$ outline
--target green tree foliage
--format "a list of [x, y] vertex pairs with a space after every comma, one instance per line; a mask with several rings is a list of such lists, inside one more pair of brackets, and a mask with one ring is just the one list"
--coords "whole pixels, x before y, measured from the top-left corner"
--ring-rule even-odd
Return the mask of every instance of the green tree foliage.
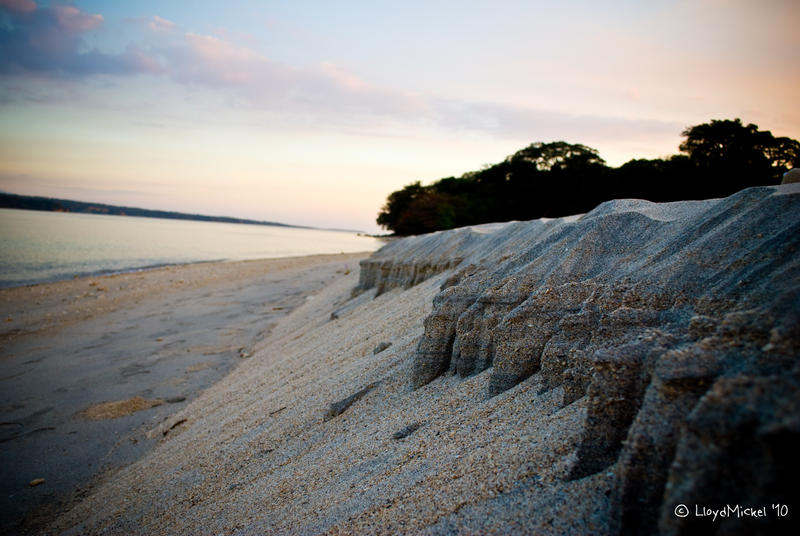
[[416, 182], [390, 194], [377, 219], [378, 224], [400, 235], [417, 234], [481, 223], [554, 217], [587, 212], [603, 201], [618, 198], [638, 198], [661, 202], [727, 196], [747, 186], [777, 184], [787, 169], [800, 166], [800, 143], [790, 138], [776, 138], [768, 131], [759, 131], [755, 124], [744, 125], [738, 120], [718, 120], [688, 128], [682, 134], [685, 139], [678, 148], [684, 153], [664, 159], [634, 159], [617, 168], [609, 168], [594, 148], [562, 141], [547, 143], [537, 142], [511, 155], [501, 162], [460, 176], [441, 179], [428, 186]]
[[382, 226], [392, 230], [397, 234], [405, 235], [408, 234], [415, 234], [404, 228], [401, 223], [401, 219], [405, 216], [415, 198], [421, 195], [425, 190], [419, 181], [406, 185], [403, 189], [394, 192], [389, 195], [386, 203], [379, 214], [377, 219], [377, 223]]

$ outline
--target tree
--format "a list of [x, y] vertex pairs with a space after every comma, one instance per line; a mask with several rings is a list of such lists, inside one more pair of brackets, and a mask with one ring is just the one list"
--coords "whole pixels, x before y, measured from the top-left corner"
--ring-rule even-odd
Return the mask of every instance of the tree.
[[454, 228], [455, 211], [447, 196], [434, 191], [430, 188], [424, 188], [422, 192], [416, 195], [400, 216], [394, 230], [399, 235], [410, 235], [426, 233], [444, 229]]
[[688, 128], [681, 133], [685, 138], [678, 148], [688, 155], [690, 161], [701, 173], [706, 191], [713, 191], [715, 196], [728, 195], [748, 186], [778, 184], [783, 173], [793, 166], [800, 164], [800, 142], [787, 138], [775, 138], [770, 131], [762, 131], [753, 123], [745, 125], [738, 118], [734, 120], [716, 120]]
[[768, 131], [762, 131], [754, 124], [743, 125], [740, 119], [716, 120], [684, 129], [679, 155], [653, 160], [634, 159], [618, 168], [609, 168], [594, 148], [562, 141], [533, 143], [496, 164], [484, 166], [479, 170], [463, 174], [460, 178], [448, 177], [424, 187], [418, 181], [390, 194], [376, 221], [399, 235], [415, 234], [489, 222], [564, 216], [588, 211], [603, 201], [618, 198], [640, 198], [658, 202], [723, 197], [750, 186], [778, 184], [787, 168], [800, 166], [800, 142], [789, 138], [776, 138]]
[[764, 147], [765, 153], [773, 166], [779, 169], [782, 174], [789, 169], [800, 167], [800, 143], [796, 140], [786, 137], [775, 138], [770, 145]]
[[402, 189], [394, 192], [390, 194], [385, 205], [382, 208], [377, 218], [377, 223], [386, 228], [390, 229], [399, 234], [397, 228], [403, 215], [415, 198], [422, 194], [424, 189], [419, 181], [407, 185]]
[[731, 159], [738, 160], [751, 160], [763, 158], [763, 154], [757, 149], [760, 143], [758, 127], [754, 124], [743, 125], [739, 118], [732, 120], [717, 120], [687, 128], [681, 134], [686, 138], [679, 146], [680, 151], [686, 153], [691, 160], [708, 167], [723, 164]]
[[613, 170], [606, 194], [610, 198], [631, 198], [644, 199], [656, 202], [665, 202], [697, 198], [698, 173], [687, 155], [674, 155], [666, 159], [634, 159]]
[[572, 144], [562, 141], [546, 143], [539, 142], [534, 143], [507, 158], [507, 161], [513, 163], [521, 161], [533, 163], [539, 171], [550, 171], [558, 169], [562, 170], [570, 168], [583, 168], [595, 165], [604, 166], [605, 162], [595, 149], [579, 144]]

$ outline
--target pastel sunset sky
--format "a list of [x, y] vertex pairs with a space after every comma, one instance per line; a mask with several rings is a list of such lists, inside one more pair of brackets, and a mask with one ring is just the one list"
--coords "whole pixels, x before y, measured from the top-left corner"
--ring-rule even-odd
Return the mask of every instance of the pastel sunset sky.
[[634, 158], [653, 158], [677, 153], [683, 128], [710, 120], [740, 118], [776, 135], [800, 139], [800, 2], [793, 0], [470, 1], [247, 1], [158, 0], [47, 2], [0, 0], [0, 191], [376, 232], [375, 216], [389, 193], [415, 180], [427, 183], [496, 162], [532, 142], [562, 140], [593, 146], [613, 166]]

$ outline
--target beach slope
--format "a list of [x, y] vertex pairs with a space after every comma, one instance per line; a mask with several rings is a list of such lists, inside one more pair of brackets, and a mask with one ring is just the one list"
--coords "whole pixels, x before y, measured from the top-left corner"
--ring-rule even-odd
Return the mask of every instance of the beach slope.
[[[361, 263], [361, 270], [336, 279], [285, 318], [254, 349], [253, 355], [194, 401], [148, 432], [159, 444], [141, 460], [116, 472], [48, 528], [56, 534], [187, 534], [688, 534], [719, 531], [729, 534], [788, 532], [797, 506], [793, 477], [800, 431], [800, 186], [751, 188], [721, 200], [657, 204], [636, 200], [611, 201], [582, 216], [464, 228], [392, 242]], [[764, 515], [697, 516], [695, 507], [717, 509], [725, 505], [766, 508]], [[772, 503], [788, 505], [787, 517], [771, 508]]]
[[235, 262], [203, 263], [13, 288], [0, 289], [0, 460], [0, 534], [18, 534], [31, 530], [89, 492], [93, 486], [146, 453], [157, 441], [145, 435], [151, 428], [193, 400], [204, 389], [226, 375], [234, 366], [250, 357], [254, 345], [264, 339], [279, 320], [336, 278], [346, 276], [366, 254], [345, 254]]

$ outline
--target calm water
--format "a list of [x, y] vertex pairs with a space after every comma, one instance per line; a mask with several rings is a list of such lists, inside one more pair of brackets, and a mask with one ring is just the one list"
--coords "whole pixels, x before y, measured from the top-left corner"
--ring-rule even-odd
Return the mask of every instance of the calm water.
[[206, 261], [270, 258], [328, 253], [373, 251], [382, 245], [379, 240], [346, 232], [288, 228], [281, 227], [113, 216], [0, 209], [0, 287], [5, 287], [70, 278], [74, 276], [127, 271], [164, 265]]

